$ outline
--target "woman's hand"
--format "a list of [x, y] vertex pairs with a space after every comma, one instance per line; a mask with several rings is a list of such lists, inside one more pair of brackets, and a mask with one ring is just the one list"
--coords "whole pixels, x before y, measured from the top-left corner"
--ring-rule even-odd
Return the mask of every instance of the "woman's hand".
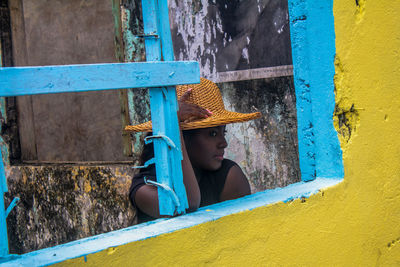
[[190, 122], [199, 119], [203, 119], [208, 117], [212, 115], [212, 112], [208, 110], [194, 104], [187, 102], [190, 96], [192, 90], [190, 87], [181, 97], [178, 101], [179, 107], [178, 114], [178, 118], [180, 122]]

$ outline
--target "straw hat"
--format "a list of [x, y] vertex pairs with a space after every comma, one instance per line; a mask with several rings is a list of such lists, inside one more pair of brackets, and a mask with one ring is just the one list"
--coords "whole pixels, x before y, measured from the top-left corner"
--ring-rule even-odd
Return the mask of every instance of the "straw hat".
[[[202, 118], [194, 121], [186, 122], [180, 122], [180, 129], [185, 130], [213, 127], [233, 123], [247, 121], [261, 117], [261, 112], [249, 113], [242, 113], [232, 112], [225, 109], [220, 91], [216, 84], [204, 78], [200, 78], [200, 84], [195, 84], [178, 86], [176, 87], [178, 99], [190, 88], [192, 89], [188, 102], [199, 106], [212, 112], [211, 116], [207, 118]], [[150, 121], [141, 124], [126, 126], [124, 130], [134, 132], [148, 132], [152, 131], [152, 125]]]

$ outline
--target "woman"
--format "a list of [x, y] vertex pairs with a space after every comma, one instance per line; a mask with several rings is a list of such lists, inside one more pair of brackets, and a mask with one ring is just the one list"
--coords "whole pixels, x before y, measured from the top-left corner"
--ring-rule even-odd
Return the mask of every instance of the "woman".
[[[183, 158], [182, 163], [183, 180], [186, 190], [189, 206], [189, 211], [193, 211], [200, 207], [231, 199], [238, 198], [250, 194], [250, 186], [241, 168], [234, 162], [224, 158], [224, 151], [227, 146], [225, 138], [225, 124], [247, 121], [261, 116], [260, 112], [247, 114], [232, 112], [225, 110], [219, 89], [212, 81], [202, 78], [200, 84], [177, 86], [177, 91], [179, 106], [178, 117], [182, 131], [181, 138]], [[139, 221], [145, 221], [152, 218], [159, 218], [158, 197], [157, 188], [144, 182], [144, 178], [156, 180], [154, 164], [138, 174], [133, 178], [129, 196], [133, 206], [137, 208]], [[126, 126], [127, 131], [151, 131], [151, 121], [135, 126]], [[141, 159], [142, 163], [153, 157], [153, 149], [151, 144], [145, 146]]]

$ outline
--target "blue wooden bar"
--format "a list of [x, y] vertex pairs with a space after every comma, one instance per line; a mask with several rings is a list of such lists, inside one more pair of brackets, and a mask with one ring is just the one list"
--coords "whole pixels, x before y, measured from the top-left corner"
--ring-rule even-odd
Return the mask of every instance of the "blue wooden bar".
[[[171, 109], [166, 111], [173, 116], [170, 117], [170, 123], [167, 123], [167, 127], [171, 138], [177, 146], [177, 149], [171, 151], [172, 156], [170, 158], [171, 162], [171, 166], [179, 166], [172, 169], [172, 179], [174, 191], [181, 202], [181, 205], [177, 209], [177, 213], [181, 214], [185, 212], [188, 207], [186, 191], [183, 181], [183, 177], [181, 165], [182, 155], [179, 128], [174, 125], [178, 125], [178, 119], [175, 112], [172, 113], [172, 110], [178, 110], [177, 101], [169, 101]], [[174, 61], [174, 55], [173, 44], [170, 30], [168, 2], [167, 0], [163, 0], [158, 2], [158, 13], [157, 17], [159, 21], [159, 30], [161, 38], [161, 44], [163, 59], [167, 61]], [[174, 87], [167, 87], [168, 95], [168, 99], [177, 99], [176, 95], [176, 91]]]
[[[178, 106], [175, 87], [167, 86], [160, 88], [151, 88], [149, 92], [150, 96], [152, 124], [154, 136], [167, 136], [173, 143], [175, 148], [171, 147], [163, 138], [158, 138], [154, 139], [154, 151], [156, 162], [156, 170], [157, 182], [171, 188], [178, 200], [178, 204], [174, 202], [169, 192], [161, 188], [158, 189], [159, 207], [159, 211], [161, 215], [171, 215], [184, 213], [188, 207], [186, 192], [183, 182], [181, 163], [182, 158], [179, 127], [177, 115]], [[166, 0], [159, 1], [149, 0], [142, 0], [143, 19], [146, 54], [146, 61], [164, 60], [173, 61], [174, 57], [169, 23], [168, 4]], [[199, 80], [193, 83], [199, 83]]]
[[162, 62], [120, 63], [48, 66], [26, 67], [8, 67], [0, 68], [0, 96], [14, 96], [38, 94], [90, 91], [132, 88], [171, 86], [182, 84], [198, 83], [200, 78], [200, 72], [198, 63], [194, 61], [166, 61]]

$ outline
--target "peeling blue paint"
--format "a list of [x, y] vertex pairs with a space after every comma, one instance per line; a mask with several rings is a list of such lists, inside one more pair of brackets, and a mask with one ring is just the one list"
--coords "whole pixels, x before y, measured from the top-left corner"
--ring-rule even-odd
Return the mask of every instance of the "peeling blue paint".
[[[122, 13], [124, 14], [122, 22], [123, 32], [124, 48], [125, 62], [139, 62], [144, 60], [145, 55], [143, 38], [137, 37], [134, 33], [135, 29], [131, 29], [131, 24], [129, 23], [131, 20], [131, 10], [124, 8]], [[148, 100], [148, 95], [143, 95], [139, 98], [136, 91], [128, 89], [127, 93], [128, 107], [129, 120], [131, 125], [138, 124], [143, 122], [138, 117], [138, 110], [140, 110], [142, 117], [150, 118], [150, 109], [147, 104]], [[135, 152], [141, 151], [142, 146], [141, 133], [133, 133], [133, 148]], [[138, 17], [134, 19], [136, 19], [135, 25], [139, 25]], [[136, 94], [136, 97], [133, 96]]]
[[341, 149], [333, 123], [333, 115], [335, 102], [333, 81], [335, 72], [334, 68], [335, 40], [333, 10], [333, 1], [303, 0], [289, 0], [289, 12], [291, 28], [291, 36], [297, 111], [300, 167], [303, 181], [312, 180], [316, 177], [344, 177]]
[[[125, 10], [125, 20], [123, 21], [124, 25], [123, 37], [124, 39], [125, 60], [128, 62], [138, 62], [143, 61], [143, 57], [144, 45], [141, 38], [140, 38], [133, 33], [133, 29], [130, 28], [129, 22], [131, 19], [131, 15], [130, 10], [126, 9]], [[135, 24], [139, 24], [138, 22]]]

